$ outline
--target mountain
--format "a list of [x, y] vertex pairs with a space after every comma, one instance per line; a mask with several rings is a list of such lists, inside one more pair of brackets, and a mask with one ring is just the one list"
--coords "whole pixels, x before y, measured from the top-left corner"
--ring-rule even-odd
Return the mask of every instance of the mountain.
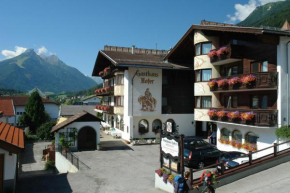
[[287, 1], [280, 1], [266, 4], [262, 6], [258, 6], [245, 20], [237, 24], [238, 26], [253, 27], [260, 27], [265, 26], [276, 27], [281, 28], [286, 20], [290, 21], [290, 0], [285, 0]]
[[26, 92], [36, 87], [44, 92], [48, 92], [59, 93], [69, 91], [75, 91], [88, 89], [96, 85], [96, 82], [82, 74], [80, 71], [75, 68], [68, 66], [55, 55], [47, 56], [41, 55], [37, 55], [33, 49], [27, 49], [25, 52], [13, 58], [5, 60], [0, 62], [0, 87], [18, 90]]
[[99, 84], [103, 83], [103, 79], [99, 77], [89, 77], [91, 78], [98, 84]]

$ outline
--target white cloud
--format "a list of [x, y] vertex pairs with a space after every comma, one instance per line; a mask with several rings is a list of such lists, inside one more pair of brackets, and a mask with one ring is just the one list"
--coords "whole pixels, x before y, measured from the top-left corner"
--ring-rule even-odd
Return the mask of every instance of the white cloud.
[[243, 5], [241, 4], [235, 4], [235, 14], [233, 15], [227, 15], [227, 16], [229, 19], [228, 23], [235, 23], [241, 21], [242, 21], [248, 17], [252, 11], [254, 11], [257, 6], [263, 5], [272, 2], [283, 1], [285, 0], [249, 0], [249, 2], [248, 3]]
[[7, 50], [3, 50], [2, 49], [1, 54], [6, 57], [6, 59], [12, 58], [17, 56], [26, 51], [27, 49], [27, 48], [16, 46], [15, 47], [15, 51]]
[[38, 55], [43, 54], [45, 54], [49, 51], [43, 46], [39, 48], [38, 49], [37, 55], [38, 53]]

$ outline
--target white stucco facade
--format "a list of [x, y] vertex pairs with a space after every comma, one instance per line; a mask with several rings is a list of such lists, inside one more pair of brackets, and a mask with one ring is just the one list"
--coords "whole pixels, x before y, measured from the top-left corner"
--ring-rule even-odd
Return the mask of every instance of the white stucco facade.
[[44, 106], [45, 110], [49, 115], [52, 120], [56, 120], [59, 116], [59, 106], [57, 104], [53, 103], [44, 103]]
[[[118, 114], [112, 115], [104, 115], [103, 119], [107, 122], [106, 123], [102, 123], [104, 127], [111, 127], [111, 117], [114, 116], [114, 128], [122, 133], [122, 138], [128, 141], [132, 138], [155, 138], [161, 136], [152, 131], [152, 124], [154, 120], [159, 120], [163, 123], [170, 119], [174, 120], [179, 129], [179, 134], [183, 134], [186, 136], [195, 136], [195, 129], [194, 118], [193, 114], [162, 114], [162, 69], [144, 68], [127, 68], [129, 69], [124, 71], [124, 75], [123, 96], [124, 98], [123, 115]], [[148, 132], [143, 134], [139, 134], [139, 122], [142, 120], [146, 120], [148, 123]], [[122, 129], [116, 127], [116, 121], [118, 118], [119, 122], [122, 118], [124, 126], [122, 131]], [[144, 100], [147, 95], [153, 98], [151, 104], [145, 104]], [[110, 105], [115, 105], [112, 101]], [[118, 95], [117, 92], [113, 94]]]
[[[99, 141], [100, 143], [100, 122], [74, 122], [70, 124], [61, 129], [56, 132], [55, 140], [56, 142], [56, 148], [58, 148], [59, 141], [60, 135], [60, 133], [65, 132], [66, 132], [68, 128], [76, 128], [77, 130], [77, 134], [79, 134], [79, 132], [82, 128], [89, 127], [93, 128], [95, 131], [97, 136], [96, 137], [96, 147]], [[73, 151], [76, 151], [78, 147], [78, 140], [76, 140], [74, 145], [69, 148]]]
[[9, 152], [5, 150], [0, 148], [0, 154], [4, 154], [4, 180], [13, 180], [15, 177], [16, 171], [17, 155], [17, 154], [12, 153], [12, 155], [9, 155]]

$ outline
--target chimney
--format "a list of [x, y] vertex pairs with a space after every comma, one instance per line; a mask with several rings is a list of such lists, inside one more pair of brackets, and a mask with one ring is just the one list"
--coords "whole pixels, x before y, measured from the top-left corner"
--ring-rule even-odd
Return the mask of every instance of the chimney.
[[133, 55], [135, 52], [135, 45], [132, 45], [132, 46], [131, 50]]

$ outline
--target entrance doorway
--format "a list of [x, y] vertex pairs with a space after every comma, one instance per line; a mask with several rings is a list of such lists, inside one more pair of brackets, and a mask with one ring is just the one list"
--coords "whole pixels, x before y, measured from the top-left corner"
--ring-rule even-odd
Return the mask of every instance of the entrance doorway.
[[79, 131], [78, 136], [78, 150], [95, 150], [96, 148], [96, 137], [97, 135], [95, 130], [91, 127], [84, 127]]
[[3, 176], [4, 172], [4, 155], [2, 154], [0, 154], [0, 193], [4, 192], [3, 191], [3, 187], [4, 175]]

